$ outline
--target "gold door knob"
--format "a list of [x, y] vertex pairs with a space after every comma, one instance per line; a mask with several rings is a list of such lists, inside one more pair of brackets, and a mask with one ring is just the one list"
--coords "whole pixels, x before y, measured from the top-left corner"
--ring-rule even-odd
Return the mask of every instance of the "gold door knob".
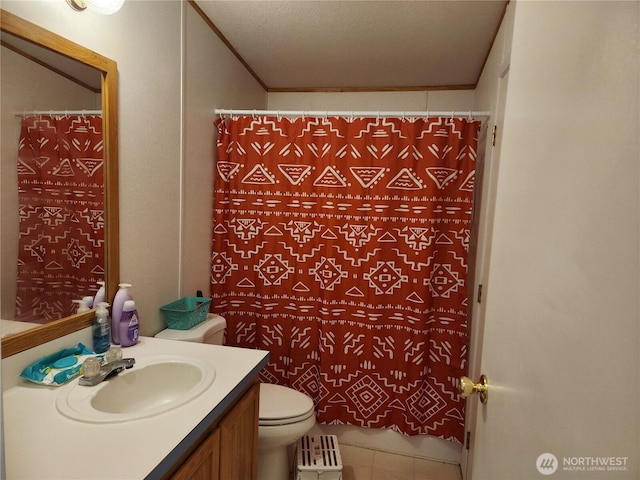
[[459, 392], [462, 397], [468, 397], [473, 394], [478, 394], [480, 399], [481, 403], [486, 404], [488, 399], [488, 382], [487, 378], [484, 374], [482, 374], [478, 383], [475, 383], [469, 378], [465, 376], [460, 377]]

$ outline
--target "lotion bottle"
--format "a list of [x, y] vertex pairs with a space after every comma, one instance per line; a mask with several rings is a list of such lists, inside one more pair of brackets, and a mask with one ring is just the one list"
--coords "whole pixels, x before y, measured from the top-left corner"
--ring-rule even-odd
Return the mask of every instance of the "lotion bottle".
[[110, 349], [111, 343], [111, 320], [109, 319], [107, 307], [110, 305], [104, 301], [99, 304], [95, 314], [95, 320], [92, 328], [93, 346], [94, 352], [99, 353], [103, 353]]
[[120, 345], [123, 347], [128, 347], [137, 343], [139, 335], [139, 322], [138, 315], [134, 300], [128, 300], [124, 302], [122, 315], [119, 324], [119, 335]]
[[119, 332], [120, 332], [119, 326], [123, 311], [124, 303], [128, 300], [133, 300], [128, 288], [131, 288], [131, 284], [123, 283], [119, 283], [119, 289], [114, 298], [112, 312], [112, 340], [114, 344], [120, 344]]

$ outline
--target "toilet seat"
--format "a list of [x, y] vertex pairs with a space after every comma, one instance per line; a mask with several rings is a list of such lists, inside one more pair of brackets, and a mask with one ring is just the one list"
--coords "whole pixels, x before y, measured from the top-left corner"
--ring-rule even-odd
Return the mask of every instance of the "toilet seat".
[[314, 407], [313, 402], [310, 397], [302, 393], [287, 387], [272, 384], [262, 383], [260, 387], [259, 420], [259, 426], [270, 426], [287, 425], [301, 422], [309, 418], [314, 415]]

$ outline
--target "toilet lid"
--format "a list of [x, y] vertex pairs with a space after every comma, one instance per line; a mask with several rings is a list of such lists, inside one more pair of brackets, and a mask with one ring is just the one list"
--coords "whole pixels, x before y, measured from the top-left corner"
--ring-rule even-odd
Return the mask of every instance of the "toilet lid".
[[314, 407], [312, 399], [306, 395], [291, 388], [273, 384], [261, 383], [260, 388], [259, 419], [259, 424], [264, 426], [269, 425], [282, 425], [300, 422], [310, 417], [314, 414]]

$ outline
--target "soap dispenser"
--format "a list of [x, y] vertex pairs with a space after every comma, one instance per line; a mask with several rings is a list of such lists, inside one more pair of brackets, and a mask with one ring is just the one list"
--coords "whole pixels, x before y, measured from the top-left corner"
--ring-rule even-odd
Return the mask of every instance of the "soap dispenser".
[[105, 282], [103, 281], [99, 281], [96, 283], [100, 286], [96, 294], [93, 299], [93, 305], [97, 307], [100, 303], [105, 301]]
[[99, 304], [94, 304], [94, 296], [86, 296], [82, 299], [89, 309], [93, 308], [94, 305], [96, 306]]
[[93, 297], [91, 297], [87, 296], [80, 300], [72, 300], [72, 302], [78, 304], [77, 308], [76, 313], [82, 313], [90, 310]]
[[119, 326], [125, 301], [132, 299], [129, 289], [133, 285], [125, 283], [119, 283], [119, 289], [114, 298], [112, 312], [112, 340], [114, 344], [120, 344], [119, 331]]
[[95, 353], [103, 353], [110, 349], [111, 343], [111, 322], [109, 318], [107, 308], [109, 304], [105, 302], [100, 302], [95, 314], [95, 320], [92, 328], [93, 346]]

